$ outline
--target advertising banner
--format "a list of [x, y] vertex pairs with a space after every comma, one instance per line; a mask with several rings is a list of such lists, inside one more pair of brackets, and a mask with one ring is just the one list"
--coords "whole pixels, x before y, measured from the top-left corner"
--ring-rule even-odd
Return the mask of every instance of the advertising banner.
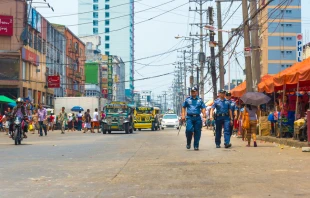
[[0, 15], [0, 35], [3, 36], [13, 36], [13, 16], [8, 16]]
[[60, 76], [48, 76], [48, 88], [60, 88]]
[[303, 60], [303, 44], [302, 40], [303, 38], [303, 34], [300, 33], [296, 35], [296, 49], [297, 47], [296, 58], [297, 62], [302, 62]]
[[37, 66], [39, 66], [39, 55], [36, 54], [24, 48], [22, 48], [22, 58], [23, 60], [31, 63]]

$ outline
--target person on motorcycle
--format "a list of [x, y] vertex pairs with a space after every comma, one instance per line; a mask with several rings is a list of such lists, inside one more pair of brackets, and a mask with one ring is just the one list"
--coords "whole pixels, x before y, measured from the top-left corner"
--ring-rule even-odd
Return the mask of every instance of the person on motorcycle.
[[[28, 126], [27, 125], [25, 121], [26, 117], [27, 119], [26, 109], [24, 105], [23, 104], [24, 102], [22, 98], [18, 98], [16, 101], [17, 106], [15, 107], [14, 107], [12, 115], [13, 115], [13, 118], [18, 117], [22, 119], [24, 123], [24, 128], [22, 129], [24, 138], [27, 138], [26, 134], [25, 134], [27, 131]], [[15, 123], [10, 123], [13, 124]]]

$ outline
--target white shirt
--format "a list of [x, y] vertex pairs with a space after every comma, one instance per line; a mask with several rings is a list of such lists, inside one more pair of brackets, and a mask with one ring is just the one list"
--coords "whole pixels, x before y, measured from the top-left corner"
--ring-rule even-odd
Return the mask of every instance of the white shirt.
[[94, 112], [93, 115], [93, 121], [98, 121], [98, 119], [97, 119], [99, 114], [97, 113], [99, 112]]

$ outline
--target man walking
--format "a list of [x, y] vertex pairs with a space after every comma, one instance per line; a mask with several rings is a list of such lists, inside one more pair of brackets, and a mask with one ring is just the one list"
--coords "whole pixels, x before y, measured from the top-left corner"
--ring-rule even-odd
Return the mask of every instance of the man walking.
[[[231, 94], [228, 90], [228, 92], [226, 92], [226, 99], [230, 102], [232, 114], [232, 124], [233, 122], [234, 123], [235, 118], [234, 114], [236, 107], [236, 105], [233, 99], [231, 99]], [[233, 127], [234, 127], [233, 124], [232, 125], [231, 123], [230, 128], [230, 136], [232, 136], [233, 132]]]
[[91, 120], [90, 111], [88, 108], [86, 113], [85, 111], [85, 116], [84, 114], [85, 118], [85, 126], [83, 134], [84, 133], [85, 133], [89, 130], [90, 130], [92, 134], [93, 132], [92, 133], [91, 126]]
[[201, 135], [202, 124], [202, 120], [200, 115], [201, 113], [203, 114], [203, 118], [206, 118], [206, 112], [205, 105], [201, 98], [200, 99], [197, 95], [197, 90], [199, 90], [195, 87], [191, 88], [191, 96], [187, 98], [183, 104], [182, 113], [182, 121], [185, 121], [185, 117], [186, 119], [186, 131], [187, 143], [186, 148], [189, 149], [191, 148], [191, 142], [193, 134], [194, 132], [194, 150], [199, 150], [199, 143]]
[[47, 136], [47, 127], [44, 123], [45, 120], [46, 122], [47, 116], [47, 112], [45, 108], [43, 107], [42, 102], [39, 106], [38, 113], [38, 120], [40, 128], [40, 136], [44, 136], [43, 135], [42, 129], [44, 129], [45, 136]]
[[99, 109], [95, 108], [95, 112], [93, 114], [92, 129], [91, 131], [94, 133], [95, 128], [97, 128], [97, 132], [100, 133], [99, 130], [100, 126], [99, 128], [99, 115], [98, 110]]
[[214, 119], [213, 116], [214, 109], [216, 109], [216, 116], [215, 120], [216, 128], [215, 140], [216, 148], [221, 148], [221, 135], [223, 124], [224, 126], [224, 142], [225, 148], [229, 148], [232, 146], [230, 142], [231, 135], [230, 134], [230, 125], [232, 125], [232, 114], [230, 100], [229, 102], [226, 98], [225, 100], [225, 95], [226, 91], [222, 89], [223, 90], [219, 90], [219, 98], [215, 100], [213, 105], [211, 109], [210, 118], [212, 120]]
[[65, 111], [65, 107], [62, 107], [62, 110], [59, 115], [58, 121], [60, 122], [61, 128], [61, 134], [64, 134], [65, 132], [65, 128], [68, 117], [67, 118], [67, 113]]

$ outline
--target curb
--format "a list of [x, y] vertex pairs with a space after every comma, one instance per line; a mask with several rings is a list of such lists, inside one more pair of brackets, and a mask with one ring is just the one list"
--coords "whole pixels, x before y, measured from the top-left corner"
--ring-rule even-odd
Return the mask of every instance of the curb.
[[260, 140], [273, 143], [274, 142], [280, 144], [298, 148], [306, 147], [310, 147], [309, 146], [307, 142], [302, 142], [288, 138], [288, 139], [279, 138], [267, 136], [257, 136], [257, 140]]

